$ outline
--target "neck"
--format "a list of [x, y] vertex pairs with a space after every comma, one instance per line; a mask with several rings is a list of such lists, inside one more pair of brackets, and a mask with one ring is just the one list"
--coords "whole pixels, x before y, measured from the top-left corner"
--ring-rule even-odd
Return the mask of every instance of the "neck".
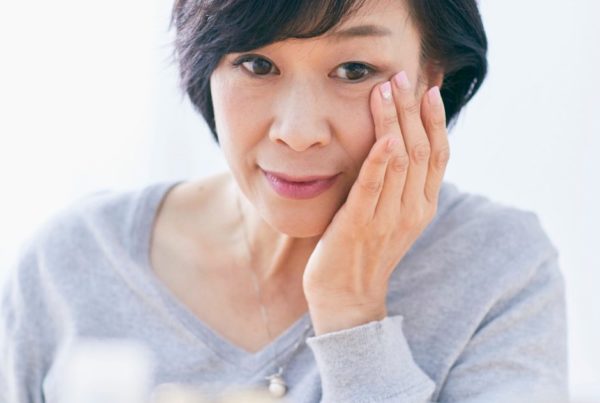
[[245, 244], [247, 261], [255, 272], [261, 283], [297, 282], [300, 287], [302, 284], [302, 275], [307, 262], [320, 237], [303, 238], [295, 237], [280, 232], [273, 228], [261, 217], [253, 206], [237, 186], [234, 186], [240, 214], [239, 229], [241, 234], [239, 238], [241, 243]]

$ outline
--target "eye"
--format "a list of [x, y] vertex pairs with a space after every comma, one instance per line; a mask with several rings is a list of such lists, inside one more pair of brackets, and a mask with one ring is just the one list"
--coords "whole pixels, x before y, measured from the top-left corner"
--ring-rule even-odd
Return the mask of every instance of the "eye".
[[[274, 74], [278, 72], [273, 63], [260, 56], [252, 55], [245, 55], [235, 60], [232, 64], [235, 67], [243, 66], [244, 69], [251, 74], [257, 76], [266, 76], [270, 74]], [[354, 82], [360, 82], [371, 74], [378, 71], [374, 68], [361, 62], [347, 62], [336, 68], [336, 75], [345, 81]]]
[[264, 76], [269, 74], [274, 67], [272, 63], [265, 59], [261, 57], [255, 56], [243, 56], [233, 62], [233, 66], [238, 67], [241, 65], [248, 71], [252, 74], [259, 76]]
[[356, 62], [349, 62], [341, 65], [336, 69], [336, 74], [344, 80], [357, 82], [368, 76], [370, 74], [375, 72], [375, 69], [365, 64]]

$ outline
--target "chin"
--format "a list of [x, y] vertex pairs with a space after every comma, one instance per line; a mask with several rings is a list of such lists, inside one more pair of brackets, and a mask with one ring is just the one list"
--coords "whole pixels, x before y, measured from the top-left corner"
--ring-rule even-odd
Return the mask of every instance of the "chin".
[[286, 223], [284, 224], [278, 225], [278, 222], [270, 225], [279, 232], [287, 235], [293, 238], [307, 238], [320, 237], [325, 231], [328, 225], [321, 225], [317, 224], [313, 225], [305, 223], [302, 226], [298, 225], [290, 225]]
[[281, 208], [266, 207], [261, 213], [262, 218], [274, 229], [291, 237], [298, 238], [310, 238], [322, 235], [330, 224], [339, 206], [328, 207], [323, 203], [317, 208], [309, 206], [290, 208]]
[[278, 195], [267, 185], [262, 177], [260, 181], [256, 187], [249, 187], [250, 191], [244, 192], [262, 219], [272, 228], [278, 232], [296, 238], [307, 238], [320, 237], [327, 229], [339, 209], [344, 203], [349, 191], [342, 181], [324, 193], [311, 199], [293, 199], [283, 198]]

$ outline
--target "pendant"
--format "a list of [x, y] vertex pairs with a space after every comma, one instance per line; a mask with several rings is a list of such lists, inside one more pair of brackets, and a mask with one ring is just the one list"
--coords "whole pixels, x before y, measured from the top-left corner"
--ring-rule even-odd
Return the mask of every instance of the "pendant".
[[266, 378], [269, 380], [269, 384], [268, 388], [271, 395], [278, 398], [284, 396], [287, 391], [287, 386], [283, 378], [279, 372]]

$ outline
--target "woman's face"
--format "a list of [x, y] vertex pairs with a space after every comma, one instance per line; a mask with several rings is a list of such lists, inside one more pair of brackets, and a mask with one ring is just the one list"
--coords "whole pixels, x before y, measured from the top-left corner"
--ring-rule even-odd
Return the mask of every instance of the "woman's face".
[[[284, 40], [249, 52], [227, 54], [220, 62], [210, 79], [215, 119], [220, 144], [232, 173], [241, 190], [269, 225], [280, 232], [296, 237], [311, 237], [322, 234], [339, 208], [344, 202], [375, 139], [374, 126], [369, 104], [370, 92], [376, 84], [389, 80], [396, 73], [404, 69], [414, 84], [420, 74], [419, 65], [420, 38], [401, 1], [368, 1], [358, 12], [330, 33], [317, 38]], [[316, 196], [299, 199], [276, 192], [264, 171], [276, 172], [296, 178], [337, 175], [331, 187]], [[357, 29], [342, 34], [346, 29], [364, 25], [373, 25], [380, 33], [368, 34], [368, 29]]]

